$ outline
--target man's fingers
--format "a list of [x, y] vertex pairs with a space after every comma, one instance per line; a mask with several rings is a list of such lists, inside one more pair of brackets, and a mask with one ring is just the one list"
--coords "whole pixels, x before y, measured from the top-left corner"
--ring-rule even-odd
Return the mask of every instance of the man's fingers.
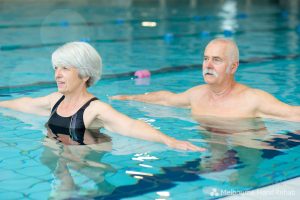
[[125, 100], [126, 98], [126, 96], [124, 95], [114, 95], [116, 96], [111, 96], [110, 99], [115, 100]]

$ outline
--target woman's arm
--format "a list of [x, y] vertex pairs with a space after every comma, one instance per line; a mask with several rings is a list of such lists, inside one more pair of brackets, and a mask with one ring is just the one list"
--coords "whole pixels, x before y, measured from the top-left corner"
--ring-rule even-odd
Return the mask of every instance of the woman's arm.
[[108, 105], [100, 102], [96, 102], [95, 108], [97, 113], [96, 117], [103, 122], [104, 128], [113, 132], [116, 132], [123, 135], [150, 141], [163, 143], [170, 147], [183, 150], [204, 151], [205, 149], [196, 146], [190, 143], [191, 142], [177, 140], [162, 133], [144, 122], [137, 120], [135, 120], [125, 115], [120, 113]]
[[3, 101], [0, 102], [0, 107], [8, 108], [11, 109], [22, 112], [28, 113], [45, 116], [49, 116], [50, 115], [51, 107], [53, 101], [58, 100], [58, 98], [62, 96], [60, 93], [52, 93], [52, 94], [45, 96], [36, 98], [26, 97], [11, 100]]

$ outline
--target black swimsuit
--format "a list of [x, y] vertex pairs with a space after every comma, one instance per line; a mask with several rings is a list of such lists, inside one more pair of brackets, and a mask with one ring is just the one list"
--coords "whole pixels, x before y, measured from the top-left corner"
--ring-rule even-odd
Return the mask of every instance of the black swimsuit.
[[86, 128], [84, 124], [83, 115], [84, 112], [91, 102], [98, 99], [95, 97], [91, 99], [87, 102], [73, 115], [69, 117], [63, 117], [57, 114], [57, 109], [59, 105], [63, 100], [66, 96], [62, 96], [57, 102], [54, 106], [51, 111], [51, 115], [48, 121], [47, 125], [50, 129], [52, 133], [56, 136], [56, 140], [58, 136], [58, 134], [69, 135], [70, 138], [74, 141], [82, 145], [84, 144], [84, 134], [86, 130]]

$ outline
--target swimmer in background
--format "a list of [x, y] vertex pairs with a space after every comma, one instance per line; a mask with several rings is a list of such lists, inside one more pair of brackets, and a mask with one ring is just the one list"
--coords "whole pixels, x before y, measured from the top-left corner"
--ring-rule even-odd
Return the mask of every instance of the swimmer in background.
[[94, 144], [100, 142], [98, 131], [103, 127], [108, 130], [122, 135], [165, 144], [169, 147], [184, 150], [201, 151], [205, 150], [186, 141], [180, 141], [168, 136], [153, 128], [144, 122], [133, 119], [117, 111], [107, 104], [99, 100], [92, 94], [87, 91], [87, 88], [96, 83], [100, 78], [102, 70], [102, 61], [100, 56], [96, 50], [90, 45], [84, 42], [70, 42], [60, 47], [52, 53], [52, 62], [55, 73], [55, 79], [58, 87], [58, 91], [43, 97], [33, 98], [26, 97], [17, 99], [0, 102], [0, 107], [4, 107], [23, 112], [46, 116], [50, 116], [47, 123], [48, 133], [48, 137], [53, 138], [65, 144]]
[[280, 101], [268, 93], [258, 89], [254, 89], [242, 84], [236, 82], [234, 77], [239, 65], [239, 53], [238, 48], [234, 41], [222, 38], [218, 38], [211, 41], [205, 48], [203, 64], [203, 77], [206, 84], [193, 87], [181, 93], [176, 94], [168, 91], [164, 91], [150, 92], [145, 94], [129, 95], [122, 95], [112, 96], [111, 99], [122, 100], [131, 100], [163, 105], [190, 108], [192, 113], [196, 120], [202, 121], [207, 116], [230, 118], [269, 118], [300, 122], [300, 106], [291, 106]]

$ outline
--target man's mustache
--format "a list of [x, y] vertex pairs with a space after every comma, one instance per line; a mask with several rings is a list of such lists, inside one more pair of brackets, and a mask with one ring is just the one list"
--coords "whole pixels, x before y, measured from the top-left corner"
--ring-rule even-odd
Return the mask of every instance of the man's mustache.
[[204, 69], [203, 72], [203, 76], [208, 75], [213, 75], [214, 77], [218, 77], [218, 74], [215, 70], [211, 69]]

